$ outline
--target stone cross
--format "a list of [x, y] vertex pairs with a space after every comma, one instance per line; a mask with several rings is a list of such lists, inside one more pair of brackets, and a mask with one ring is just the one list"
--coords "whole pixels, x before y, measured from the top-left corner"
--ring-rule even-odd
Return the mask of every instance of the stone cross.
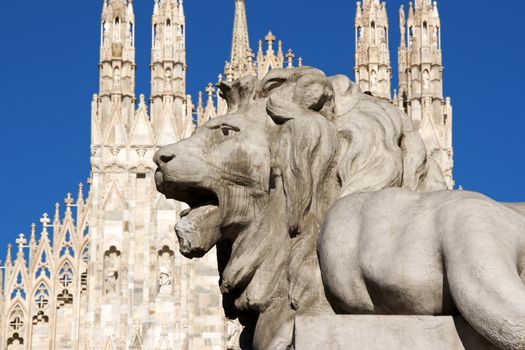
[[23, 326], [24, 325], [22, 321], [19, 317], [15, 317], [13, 321], [10, 322], [10, 326], [11, 326], [13, 330], [20, 330]]
[[64, 274], [59, 280], [63, 286], [67, 288], [73, 281], [71, 277], [67, 274]]
[[27, 241], [23, 233], [20, 233], [19, 236], [19, 238], [15, 241], [18, 246], [19, 251], [22, 251], [24, 247], [27, 243]]
[[208, 95], [208, 99], [211, 100], [213, 97], [214, 92], [215, 94], [215, 90], [212, 84], [210, 83], [209, 83], [206, 89], [206, 91]]
[[35, 301], [35, 303], [39, 309], [43, 310], [47, 305], [48, 304], [48, 300], [42, 295], [40, 295]]
[[42, 225], [43, 229], [42, 234], [45, 235], [43, 234], [47, 235], [47, 228], [48, 228], [51, 221], [49, 218], [47, 213], [44, 213], [41, 219], [40, 218], [40, 222]]

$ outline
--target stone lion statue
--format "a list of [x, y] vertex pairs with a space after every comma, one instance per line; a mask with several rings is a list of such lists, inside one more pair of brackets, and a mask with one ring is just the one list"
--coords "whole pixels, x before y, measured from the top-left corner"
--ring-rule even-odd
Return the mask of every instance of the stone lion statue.
[[502, 349], [525, 349], [525, 288], [519, 275], [525, 276], [525, 217], [515, 209], [475, 193], [445, 190], [445, 182], [437, 165], [426, 153], [423, 143], [407, 115], [389, 103], [364, 94], [345, 76], [328, 77], [316, 68], [274, 69], [261, 82], [250, 76], [231, 83], [223, 82], [219, 87], [228, 104], [229, 113], [208, 122], [187, 139], [161, 149], [154, 158], [158, 166], [156, 177], [158, 190], [168, 197], [188, 203], [190, 209], [183, 213], [176, 229], [182, 255], [191, 258], [201, 257], [216, 245], [224, 308], [227, 316], [240, 321], [245, 328], [241, 339], [242, 349], [286, 349], [291, 347], [294, 318], [298, 315], [348, 314], [427, 315], [462, 315], [479, 334]]

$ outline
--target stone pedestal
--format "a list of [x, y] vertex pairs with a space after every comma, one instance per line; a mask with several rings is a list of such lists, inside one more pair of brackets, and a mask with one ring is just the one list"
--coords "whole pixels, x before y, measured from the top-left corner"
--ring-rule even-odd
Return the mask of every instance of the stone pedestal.
[[462, 318], [444, 317], [394, 316], [366, 316], [332, 316], [298, 317], [295, 322], [294, 342], [295, 350], [422, 350], [497, 350], [472, 329]]

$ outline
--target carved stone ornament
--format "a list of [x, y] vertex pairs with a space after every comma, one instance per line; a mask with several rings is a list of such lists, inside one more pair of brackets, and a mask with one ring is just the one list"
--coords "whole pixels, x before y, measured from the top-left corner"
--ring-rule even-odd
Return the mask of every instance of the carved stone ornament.
[[221, 87], [231, 113], [208, 121], [189, 138], [159, 150], [155, 156], [157, 188], [169, 198], [186, 202], [190, 207], [176, 227], [181, 253], [190, 258], [200, 257], [217, 246], [221, 288], [227, 317], [240, 320], [244, 327], [242, 349], [274, 350], [287, 349], [292, 341], [294, 318], [306, 315], [359, 314], [436, 316], [461, 314], [476, 331], [500, 349], [525, 349], [525, 287], [519, 273], [525, 271], [525, 217], [518, 207], [498, 203], [480, 194], [464, 191], [445, 191], [446, 184], [435, 161], [427, 156], [423, 142], [408, 116], [390, 103], [364, 94], [345, 76], [328, 77], [316, 68], [274, 69], [261, 81], [248, 77]]

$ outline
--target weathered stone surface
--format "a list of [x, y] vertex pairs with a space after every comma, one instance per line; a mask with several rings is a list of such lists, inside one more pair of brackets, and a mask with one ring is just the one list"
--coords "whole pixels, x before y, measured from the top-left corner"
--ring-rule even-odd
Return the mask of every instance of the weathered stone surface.
[[294, 350], [434, 350], [496, 350], [497, 348], [475, 333], [465, 321], [459, 317], [403, 316], [366, 316], [302, 316], [296, 318], [294, 332]]
[[219, 84], [230, 112], [203, 125], [191, 137], [159, 150], [155, 157], [157, 186], [167, 197], [188, 203], [190, 209], [176, 227], [182, 253], [190, 257], [200, 257], [216, 245], [227, 317], [240, 319], [245, 328], [246, 349], [287, 349], [292, 340], [294, 318], [303, 315], [359, 314], [392, 315], [456, 315], [459, 311], [477, 332], [501, 349], [518, 350], [525, 348], [525, 288], [520, 277], [525, 269], [525, 216], [515, 207], [498, 203], [483, 195], [464, 191], [445, 191], [448, 185], [408, 116], [389, 103], [362, 93], [356, 85], [344, 76], [328, 77], [316, 68], [304, 67], [295, 69], [274, 69], [260, 82], [254, 76]]

